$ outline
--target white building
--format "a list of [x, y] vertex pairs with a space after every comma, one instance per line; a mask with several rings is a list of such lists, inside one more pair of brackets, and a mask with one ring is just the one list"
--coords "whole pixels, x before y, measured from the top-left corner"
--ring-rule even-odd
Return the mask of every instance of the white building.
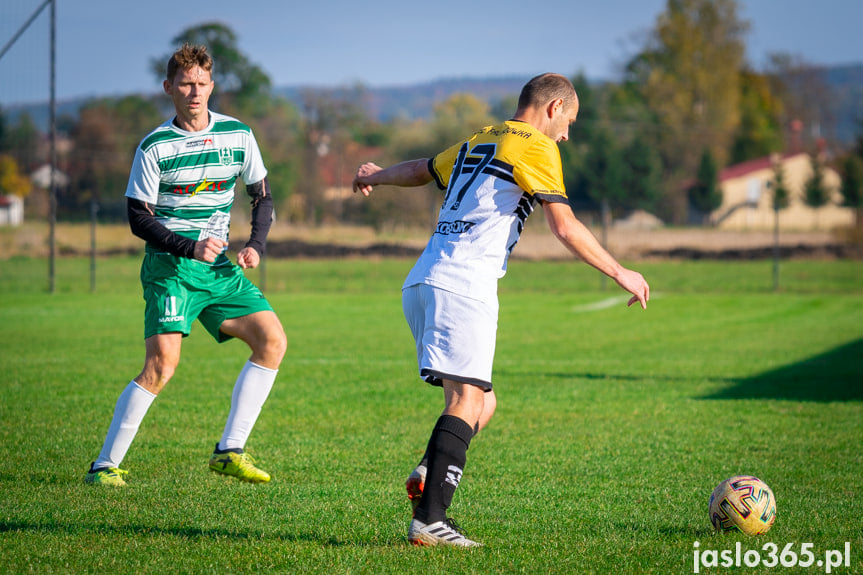
[[17, 226], [23, 223], [24, 213], [23, 199], [14, 195], [0, 195], [0, 226]]

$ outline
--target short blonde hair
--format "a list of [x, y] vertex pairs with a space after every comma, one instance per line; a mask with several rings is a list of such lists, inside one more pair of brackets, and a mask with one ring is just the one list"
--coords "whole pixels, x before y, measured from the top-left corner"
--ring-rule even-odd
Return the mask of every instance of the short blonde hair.
[[208, 72], [212, 73], [214, 63], [213, 59], [209, 54], [205, 45], [193, 45], [186, 43], [173, 54], [167, 63], [166, 78], [171, 83], [180, 69], [189, 70], [197, 66]]

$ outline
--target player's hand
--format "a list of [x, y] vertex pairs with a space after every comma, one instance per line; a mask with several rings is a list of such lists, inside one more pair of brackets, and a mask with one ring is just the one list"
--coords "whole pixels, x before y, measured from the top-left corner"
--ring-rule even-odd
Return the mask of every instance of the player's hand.
[[209, 263], [213, 263], [228, 244], [226, 241], [216, 238], [208, 237], [196, 242], [193, 255], [195, 259]]
[[260, 254], [253, 247], [245, 247], [239, 252], [237, 262], [242, 269], [252, 269], [258, 266], [260, 262]]
[[368, 179], [369, 177], [382, 170], [382, 168], [371, 162], [369, 162], [361, 165], [358, 169], [352, 184], [354, 193], [361, 192], [364, 196], [368, 197], [373, 188]]
[[627, 306], [631, 306], [636, 302], [640, 303], [642, 309], [646, 309], [647, 303], [649, 300], [649, 286], [641, 274], [632, 270], [624, 269], [620, 275], [615, 280], [623, 289], [633, 294], [632, 298], [629, 299]]

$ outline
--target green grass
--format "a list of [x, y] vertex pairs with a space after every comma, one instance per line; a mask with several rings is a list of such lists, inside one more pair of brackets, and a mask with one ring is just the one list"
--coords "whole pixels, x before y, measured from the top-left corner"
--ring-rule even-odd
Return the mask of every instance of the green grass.
[[[219, 346], [198, 326], [185, 342], [179, 372], [153, 405], [123, 465], [132, 474], [126, 490], [97, 489], [81, 483], [87, 466], [99, 451], [117, 395], [140, 369], [144, 351], [138, 257], [98, 260], [96, 293], [91, 295], [87, 259], [58, 259], [57, 294], [46, 294], [47, 261], [19, 258], [0, 262], [0, 438], [7, 454], [0, 476], [0, 572], [207, 572], [414, 573], [692, 573], [694, 541], [702, 550], [759, 549], [765, 544], [813, 543], [817, 556], [851, 542], [852, 567], [834, 569], [834, 574], [863, 571], [863, 267], [859, 262], [785, 262], [781, 293], [773, 293], [769, 262], [637, 264], [651, 283], [653, 298], [647, 311], [626, 308], [616, 286], [601, 292], [598, 274], [578, 264], [513, 262], [501, 286], [501, 313], [495, 374], [498, 410], [490, 425], [471, 445], [467, 467], [451, 511], [471, 536], [487, 545], [479, 550], [416, 549], [406, 543], [409, 509], [402, 483], [420, 455], [442, 404], [441, 393], [418, 380], [410, 335], [401, 315], [400, 282], [412, 263], [406, 260], [271, 261], [267, 270], [268, 295], [289, 334], [289, 348], [276, 384], [247, 447], [275, 479], [263, 487], [240, 484], [208, 472], [205, 464], [224, 422], [234, 378], [248, 353], [238, 341]], [[708, 494], [720, 480], [740, 472], [758, 475], [775, 490], [779, 513], [775, 528], [758, 539], [712, 532], [706, 512]], [[745, 573], [795, 571], [778, 567]]]

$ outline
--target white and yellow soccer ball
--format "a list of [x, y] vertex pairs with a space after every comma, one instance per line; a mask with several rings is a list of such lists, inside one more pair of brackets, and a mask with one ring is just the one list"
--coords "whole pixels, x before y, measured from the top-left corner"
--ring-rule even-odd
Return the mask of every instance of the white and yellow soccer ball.
[[711, 522], [717, 531], [738, 530], [748, 535], [758, 535], [767, 532], [773, 525], [777, 514], [775, 497], [768, 485], [755, 476], [740, 475], [731, 477], [721, 482], [712, 492], [709, 502], [709, 513]]

